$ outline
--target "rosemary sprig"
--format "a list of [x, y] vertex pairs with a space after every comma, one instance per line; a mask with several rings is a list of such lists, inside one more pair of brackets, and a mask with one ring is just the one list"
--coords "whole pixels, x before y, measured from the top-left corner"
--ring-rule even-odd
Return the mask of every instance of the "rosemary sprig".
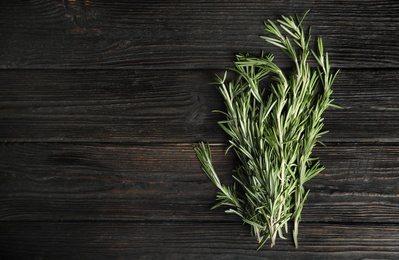
[[[209, 144], [201, 142], [195, 150], [204, 172], [219, 190], [217, 197], [218, 203], [213, 207], [228, 206], [226, 212], [235, 214], [242, 218], [243, 222], [249, 224], [253, 235], [257, 237], [259, 250], [269, 239], [272, 247], [275, 243], [277, 235], [284, 239], [283, 232], [288, 232], [288, 222], [292, 219], [294, 223], [293, 237], [296, 248], [298, 244], [298, 232], [301, 213], [309, 191], [304, 188], [304, 184], [324, 169], [317, 158], [312, 157], [312, 151], [323, 134], [323, 112], [329, 107], [336, 107], [330, 98], [332, 91], [331, 87], [338, 72], [331, 74], [328, 53], [324, 52], [322, 38], [317, 38], [317, 51], [310, 50], [311, 32], [310, 28], [305, 32], [302, 19], [282, 16], [277, 25], [269, 20], [265, 24], [265, 30], [271, 35], [260, 37], [267, 42], [280, 48], [293, 61], [293, 70], [291, 74], [284, 73], [274, 61], [273, 55], [263, 55], [259, 57], [237, 54], [232, 70], [237, 76], [236, 80], [227, 81], [227, 72], [221, 77], [216, 78], [219, 91], [224, 99], [227, 111], [218, 111], [226, 116], [226, 120], [218, 122], [220, 126], [230, 137], [228, 150], [233, 148], [238, 158], [239, 162], [234, 171], [233, 177], [235, 181], [231, 186], [226, 186], [221, 183], [213, 167]], [[273, 81], [267, 89], [260, 83], [270, 75]], [[318, 63], [318, 68], [311, 68], [308, 61], [311, 56]], [[236, 189], [237, 183], [242, 189]]]

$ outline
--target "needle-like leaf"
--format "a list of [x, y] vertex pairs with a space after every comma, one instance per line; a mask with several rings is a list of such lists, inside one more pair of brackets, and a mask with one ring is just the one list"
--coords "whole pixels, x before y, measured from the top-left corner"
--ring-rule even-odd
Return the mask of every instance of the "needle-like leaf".
[[[226, 111], [217, 111], [227, 118], [219, 122], [220, 127], [230, 136], [229, 149], [234, 150], [239, 161], [234, 171], [233, 177], [234, 183], [230, 186], [226, 186], [221, 183], [212, 164], [211, 150], [208, 144], [200, 143], [195, 151], [205, 173], [219, 190], [216, 198], [218, 202], [214, 207], [227, 206], [226, 213], [236, 214], [247, 224], [251, 226], [252, 234], [257, 237], [259, 249], [269, 240], [272, 247], [275, 243], [277, 235], [283, 239], [291, 219], [294, 223], [293, 237], [295, 246], [298, 246], [298, 232], [301, 213], [309, 192], [303, 185], [325, 169], [317, 158], [312, 157], [312, 150], [320, 141], [320, 137], [328, 131], [323, 131], [324, 124], [322, 114], [329, 107], [338, 107], [330, 97], [332, 93], [331, 87], [338, 73], [331, 73], [328, 54], [324, 50], [322, 38], [317, 38], [317, 50], [311, 50], [309, 46], [311, 37], [309, 28], [306, 34], [303, 25], [303, 19], [283, 16], [275, 23], [269, 20], [265, 24], [265, 29], [270, 35], [260, 37], [268, 43], [278, 47], [293, 61], [293, 71], [287, 74], [274, 62], [272, 54], [255, 57], [245, 54], [238, 54], [233, 68], [228, 70], [236, 74], [236, 80], [227, 82], [227, 71], [222, 77], [216, 76], [216, 83], [226, 105]], [[308, 59], [311, 55], [317, 63], [318, 68], [311, 68]], [[273, 81], [266, 89], [262, 83], [269, 75]]]

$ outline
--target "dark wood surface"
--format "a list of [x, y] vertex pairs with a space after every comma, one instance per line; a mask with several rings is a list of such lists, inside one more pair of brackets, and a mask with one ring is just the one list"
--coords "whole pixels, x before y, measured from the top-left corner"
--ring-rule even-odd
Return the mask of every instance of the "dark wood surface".
[[[399, 259], [399, 4], [397, 0], [243, 1], [85, 1], [21, 0], [0, 2], [0, 200], [0, 259]], [[203, 140], [211, 142], [217, 169], [223, 181], [229, 183], [235, 157], [231, 154], [224, 155], [227, 138], [215, 123], [222, 117], [210, 111], [223, 108], [223, 103], [214, 86], [210, 85], [215, 73], [220, 73], [232, 63], [235, 53], [244, 52], [259, 54], [261, 50], [274, 53], [280, 65], [287, 69], [291, 65], [276, 49], [265, 44], [259, 37], [264, 34], [263, 21], [285, 15], [302, 14], [311, 8], [305, 23], [312, 26], [314, 35], [322, 35], [334, 68], [342, 69], [334, 87], [333, 99], [344, 108], [325, 112], [325, 128], [331, 131], [322, 138], [328, 147], [317, 147], [314, 152], [327, 169], [306, 185], [311, 191], [303, 211], [299, 237], [300, 248], [295, 249], [290, 235], [286, 240], [279, 239], [275, 247], [256, 251], [256, 240], [236, 216], [226, 215], [222, 209], [210, 210], [214, 202], [216, 190], [203, 173], [193, 151], [197, 142]]]

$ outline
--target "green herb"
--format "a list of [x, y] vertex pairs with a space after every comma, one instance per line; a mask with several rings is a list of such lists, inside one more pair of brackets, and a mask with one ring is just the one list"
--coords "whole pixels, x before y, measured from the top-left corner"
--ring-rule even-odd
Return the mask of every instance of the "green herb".
[[[304, 187], [305, 183], [314, 177], [324, 169], [317, 158], [312, 157], [312, 151], [322, 135], [323, 122], [322, 113], [329, 107], [336, 107], [330, 98], [332, 91], [331, 87], [338, 72], [331, 74], [328, 54], [324, 52], [322, 38], [317, 38], [317, 51], [310, 50], [311, 34], [310, 28], [305, 31], [303, 27], [303, 19], [282, 16], [276, 24], [269, 20], [265, 24], [265, 30], [271, 35], [260, 37], [267, 42], [280, 48], [293, 62], [293, 71], [288, 75], [273, 62], [274, 56], [262, 54], [259, 58], [248, 55], [238, 54], [231, 70], [237, 75], [236, 79], [228, 81], [226, 71], [223, 77], [217, 77], [218, 88], [225, 101], [226, 111], [217, 111], [226, 116], [226, 120], [218, 122], [220, 126], [230, 137], [228, 150], [233, 148], [239, 161], [233, 173], [234, 183], [228, 186], [222, 184], [213, 166], [209, 144], [201, 142], [195, 150], [204, 172], [219, 190], [216, 198], [218, 202], [213, 208], [228, 206], [226, 212], [238, 215], [243, 221], [251, 226], [252, 234], [258, 239], [259, 249], [270, 239], [270, 245], [274, 246], [277, 235], [284, 239], [283, 232], [288, 233], [288, 222], [292, 219], [294, 223], [293, 238], [296, 248], [298, 244], [298, 231], [302, 208], [309, 193]], [[312, 68], [308, 61], [313, 56], [318, 68]], [[261, 84], [269, 76], [273, 82], [268, 86]]]

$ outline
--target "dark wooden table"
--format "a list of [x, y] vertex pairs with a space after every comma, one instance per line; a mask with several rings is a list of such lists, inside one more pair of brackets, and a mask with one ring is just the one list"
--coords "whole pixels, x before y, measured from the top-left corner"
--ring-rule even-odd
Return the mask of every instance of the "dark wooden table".
[[[0, 192], [0, 259], [399, 259], [399, 4], [397, 0], [345, 0], [291, 1], [287, 0], [215, 1], [158, 1], [21, 0], [0, 2], [0, 139], [1, 143]], [[327, 169], [306, 185], [311, 191], [304, 208], [299, 237], [300, 248], [295, 249], [290, 237], [286, 240], [279, 239], [275, 247], [256, 251], [256, 240], [239, 218], [224, 214], [223, 209], [210, 211], [217, 190], [202, 172], [193, 150], [198, 141], [205, 140], [212, 144], [217, 168], [227, 182], [235, 161], [232, 155], [224, 155], [227, 139], [216, 123], [221, 116], [210, 112], [214, 109], [223, 109], [223, 103], [214, 86], [209, 85], [216, 73], [222, 73], [226, 66], [231, 66], [235, 54], [240, 52], [258, 54], [262, 51], [275, 53], [277, 62], [287, 69], [290, 65], [277, 49], [265, 44], [258, 36], [264, 35], [263, 20], [302, 13], [311, 8], [305, 23], [312, 26], [313, 34], [322, 36], [334, 67], [342, 70], [335, 84], [333, 97], [343, 110], [328, 110], [325, 114], [325, 128], [331, 131], [322, 138], [328, 147], [317, 147], [314, 152]]]

